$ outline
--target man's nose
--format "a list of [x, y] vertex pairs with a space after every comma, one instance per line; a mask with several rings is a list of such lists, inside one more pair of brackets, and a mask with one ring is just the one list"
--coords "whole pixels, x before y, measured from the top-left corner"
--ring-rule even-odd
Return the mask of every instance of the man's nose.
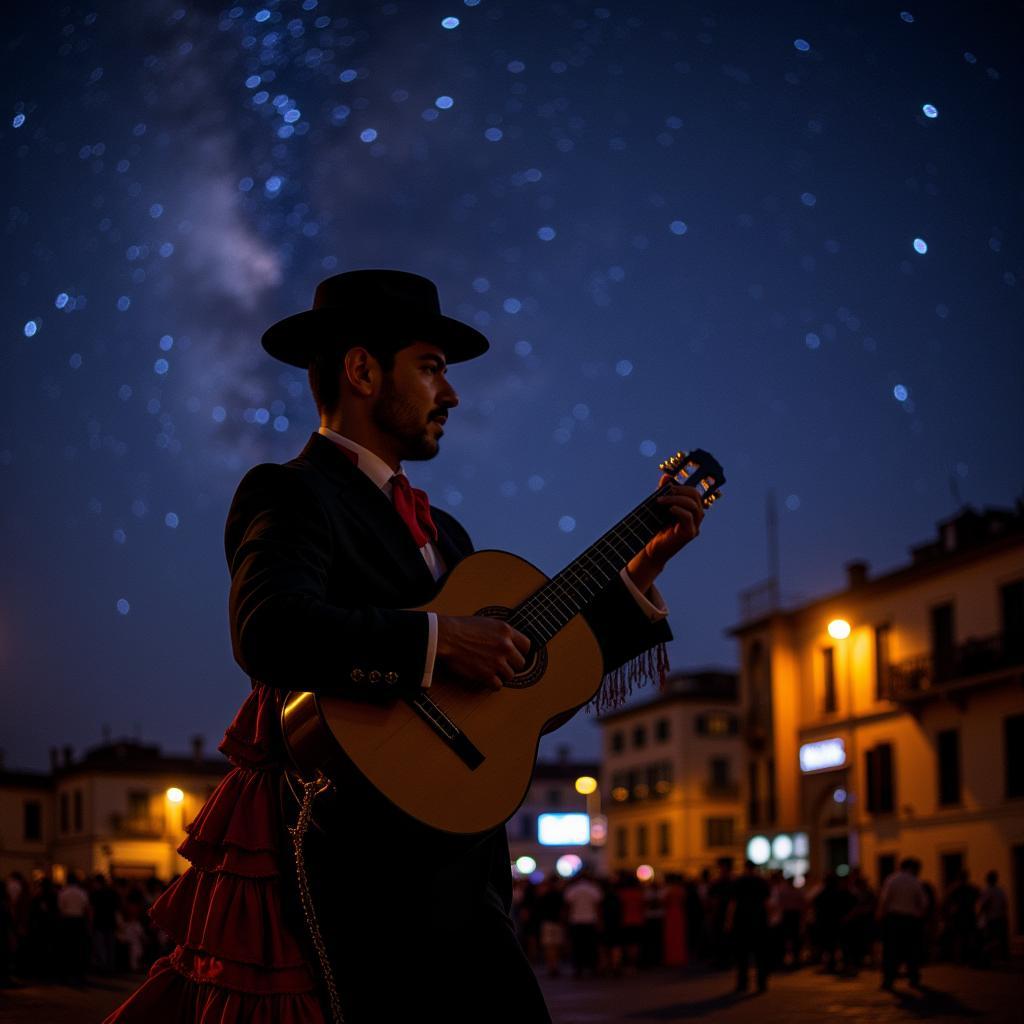
[[456, 407], [459, 403], [459, 396], [449, 381], [445, 380], [446, 390], [442, 397], [442, 401], [449, 407]]

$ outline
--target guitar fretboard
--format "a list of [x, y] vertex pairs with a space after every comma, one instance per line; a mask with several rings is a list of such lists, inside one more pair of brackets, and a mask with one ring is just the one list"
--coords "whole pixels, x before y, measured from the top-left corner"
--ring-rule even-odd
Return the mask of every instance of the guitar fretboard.
[[666, 483], [641, 503], [541, 588], [515, 608], [509, 619], [510, 624], [537, 643], [544, 644], [557, 634], [572, 618], [591, 604], [628, 563], [668, 522], [668, 516], [655, 499], [667, 492], [670, 485]]

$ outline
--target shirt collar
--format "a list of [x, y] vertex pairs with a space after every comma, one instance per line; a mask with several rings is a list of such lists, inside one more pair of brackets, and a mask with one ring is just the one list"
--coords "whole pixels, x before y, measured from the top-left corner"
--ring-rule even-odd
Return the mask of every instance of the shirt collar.
[[[333, 442], [355, 453], [358, 457], [357, 467], [379, 488], [385, 489], [396, 472], [383, 460], [373, 452], [357, 443], [325, 426], [320, 426], [317, 432]], [[400, 466], [397, 473], [404, 475], [404, 470]]]

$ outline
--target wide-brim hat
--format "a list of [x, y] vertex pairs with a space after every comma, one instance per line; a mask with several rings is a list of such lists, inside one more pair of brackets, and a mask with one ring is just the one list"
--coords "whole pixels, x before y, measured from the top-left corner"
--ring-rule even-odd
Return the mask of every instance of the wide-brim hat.
[[312, 308], [287, 317], [268, 328], [262, 336], [262, 345], [270, 355], [293, 366], [307, 368], [317, 353], [347, 344], [365, 344], [370, 349], [395, 351], [417, 341], [430, 342], [443, 349], [447, 363], [461, 362], [481, 355], [490, 347], [488, 341], [480, 332], [466, 324], [442, 314], [436, 285], [426, 278], [409, 272], [384, 269], [364, 269], [338, 274], [321, 281], [316, 288]]

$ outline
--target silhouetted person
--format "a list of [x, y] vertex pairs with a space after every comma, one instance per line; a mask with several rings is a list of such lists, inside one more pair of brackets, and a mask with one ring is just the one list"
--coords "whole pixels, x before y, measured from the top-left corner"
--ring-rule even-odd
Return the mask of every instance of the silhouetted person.
[[585, 971], [596, 971], [598, 957], [598, 931], [601, 919], [600, 908], [604, 895], [602, 889], [593, 879], [591, 872], [584, 869], [565, 889], [564, 897], [566, 906], [572, 962], [574, 975], [578, 977]]
[[1009, 903], [1005, 890], [998, 885], [998, 873], [993, 870], [986, 874], [986, 887], [982, 890], [978, 902], [978, 921], [983, 933], [983, 946], [986, 962], [1006, 962], [1009, 958]]
[[77, 875], [72, 872], [58, 894], [57, 901], [60, 918], [60, 943], [63, 972], [67, 978], [78, 984], [84, 983], [89, 959], [89, 934], [90, 900]]
[[900, 864], [899, 869], [885, 881], [879, 899], [878, 915], [882, 926], [883, 950], [883, 989], [891, 990], [901, 965], [906, 964], [910, 985], [920, 987], [920, 964], [922, 940], [922, 923], [928, 908], [927, 895], [919, 879], [920, 862], [913, 858], [905, 858]]
[[748, 976], [751, 958], [756, 966], [757, 990], [762, 993], [767, 987], [769, 970], [768, 925], [767, 903], [771, 892], [768, 882], [758, 874], [754, 864], [748, 860], [743, 873], [733, 881], [731, 895], [727, 912], [727, 929], [730, 933], [736, 965], [736, 992], [745, 992], [748, 988]]

